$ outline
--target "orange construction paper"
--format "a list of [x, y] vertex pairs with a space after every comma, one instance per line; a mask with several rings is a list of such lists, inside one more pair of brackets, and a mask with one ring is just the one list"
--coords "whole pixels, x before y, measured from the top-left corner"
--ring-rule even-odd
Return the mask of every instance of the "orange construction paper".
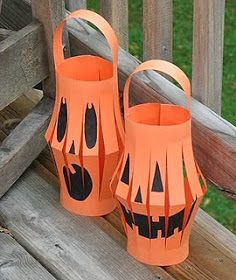
[[[129, 253], [138, 260], [147, 264], [165, 266], [181, 263], [189, 254], [189, 237], [193, 221], [203, 196], [206, 191], [206, 182], [193, 156], [191, 130], [191, 115], [190, 111], [191, 91], [190, 83], [186, 75], [176, 66], [166, 61], [158, 60], [150, 60], [139, 65], [126, 81], [124, 93], [125, 129], [125, 146], [123, 155], [111, 185], [117, 199], [122, 220], [127, 237], [127, 248]], [[170, 104], [148, 103], [129, 107], [129, 88], [131, 79], [134, 74], [146, 70], [156, 70], [169, 75], [177, 81], [183, 89], [188, 99], [188, 108]]]
[[[110, 25], [100, 15], [88, 10], [79, 10], [70, 14], [67, 18], [63, 20], [55, 30], [53, 44], [56, 78], [56, 96], [54, 108], [50, 123], [45, 136], [51, 148], [57, 169], [60, 183], [60, 200], [63, 207], [72, 212], [80, 215], [95, 216], [105, 215], [113, 210], [116, 204], [109, 187], [111, 179], [118, 162], [121, 153], [123, 149], [123, 141], [124, 137], [123, 124], [120, 110], [117, 73], [118, 47], [117, 39]], [[113, 63], [97, 56], [83, 55], [65, 59], [63, 53], [62, 34], [65, 21], [74, 18], [79, 18], [89, 21], [101, 30], [108, 42], [112, 53]]]

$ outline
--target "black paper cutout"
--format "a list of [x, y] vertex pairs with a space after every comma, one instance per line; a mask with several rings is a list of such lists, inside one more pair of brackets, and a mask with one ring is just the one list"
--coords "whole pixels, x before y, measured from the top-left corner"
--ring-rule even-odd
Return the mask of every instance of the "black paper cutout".
[[[154, 239], [158, 237], [158, 231], [161, 231], [161, 236], [162, 238], [167, 237], [167, 238], [173, 235], [174, 231], [177, 227], [179, 232], [184, 229], [183, 228], [183, 223], [184, 213], [185, 209], [184, 209], [169, 217], [168, 222], [167, 235], [165, 232], [165, 216], [159, 216], [159, 221], [153, 221], [153, 217], [151, 215], [150, 217], [150, 221], [147, 215], [145, 215], [137, 213], [133, 213], [134, 220], [132, 217], [131, 211], [126, 209], [122, 204], [123, 203], [120, 203], [123, 215], [128, 226], [129, 225], [133, 230], [133, 225], [137, 226], [138, 228], [139, 235], [140, 235], [147, 238]], [[151, 224], [150, 227], [151, 231], [149, 233], [149, 220]]]
[[[82, 201], [86, 199], [90, 194], [92, 190], [92, 181], [88, 171], [84, 168], [82, 173], [82, 169], [79, 165], [75, 164], [72, 164], [73, 168], [74, 168], [75, 172], [74, 174], [70, 173], [72, 172], [64, 166], [63, 168], [63, 172], [68, 191], [71, 197], [77, 200]], [[68, 174], [69, 173], [70, 180], [69, 181]]]
[[75, 148], [74, 139], [73, 141], [69, 151], [70, 154], [75, 154]]
[[135, 202], [142, 203], [141, 189], [139, 185], [139, 188], [137, 194], [135, 198]]
[[152, 187], [152, 192], [163, 192], [163, 188], [160, 172], [158, 163], [156, 163], [155, 175], [154, 176]]
[[128, 155], [125, 166], [123, 172], [121, 179], [122, 182], [128, 185], [129, 183], [129, 167], [130, 163], [129, 154]]
[[61, 102], [60, 107], [58, 119], [57, 130], [57, 138], [58, 142], [61, 142], [63, 139], [65, 135], [67, 124], [67, 107], [66, 103], [63, 103], [63, 98], [61, 98]]
[[97, 138], [97, 119], [96, 112], [93, 105], [92, 106], [90, 109], [88, 105], [87, 106], [85, 116], [85, 136], [86, 144], [89, 149], [93, 148], [96, 144]]
[[180, 232], [181, 231], [183, 227], [183, 223], [184, 213], [185, 209], [182, 210], [175, 214], [169, 217], [168, 223], [167, 236], [168, 237], [172, 236], [174, 234], [174, 230], [177, 228], [178, 228], [178, 232]]

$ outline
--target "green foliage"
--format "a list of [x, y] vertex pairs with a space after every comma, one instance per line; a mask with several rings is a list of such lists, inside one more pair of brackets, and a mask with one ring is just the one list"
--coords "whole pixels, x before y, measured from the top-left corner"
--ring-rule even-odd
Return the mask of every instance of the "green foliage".
[[[236, 50], [235, 46], [236, 38], [236, 0], [226, 0], [225, 25], [224, 50], [224, 64], [223, 81], [222, 104], [222, 116], [236, 126]], [[193, 1], [185, 0], [174, 0], [173, 34], [174, 38], [173, 43], [173, 59], [175, 64], [185, 71], [187, 75], [191, 78], [192, 51]], [[204, 198], [201, 207], [222, 224], [230, 230], [236, 233], [236, 206], [232, 201], [227, 199], [218, 191], [214, 187], [210, 186], [207, 193]], [[143, 30], [142, 23], [143, 19], [142, 0], [129, 0], [129, 50], [133, 55], [142, 60], [143, 44]], [[88, 0], [88, 8], [92, 9], [98, 12], [100, 8], [98, 0]]]

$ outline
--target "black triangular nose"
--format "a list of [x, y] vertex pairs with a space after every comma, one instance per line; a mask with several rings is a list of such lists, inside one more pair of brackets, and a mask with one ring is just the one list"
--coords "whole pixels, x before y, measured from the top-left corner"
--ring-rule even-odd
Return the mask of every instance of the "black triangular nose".
[[163, 192], [163, 188], [160, 172], [158, 163], [156, 163], [155, 175], [154, 176], [152, 187], [152, 191], [155, 192]]
[[142, 199], [140, 185], [136, 196], [135, 201], [136, 202], [142, 203]]

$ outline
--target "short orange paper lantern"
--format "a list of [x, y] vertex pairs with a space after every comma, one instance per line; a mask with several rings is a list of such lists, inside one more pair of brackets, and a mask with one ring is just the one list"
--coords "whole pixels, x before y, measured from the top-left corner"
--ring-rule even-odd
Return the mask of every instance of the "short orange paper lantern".
[[[128, 242], [127, 247], [130, 254], [140, 261], [148, 264], [164, 266], [176, 264], [182, 261], [189, 255], [189, 237], [193, 221], [203, 196], [206, 190], [206, 182], [194, 158], [192, 147], [190, 103], [190, 83], [186, 75], [176, 66], [168, 62], [160, 60], [152, 60], [139, 65], [127, 80], [124, 91], [125, 129], [125, 147], [124, 154], [119, 167], [119, 177], [115, 176], [112, 184], [119, 207]], [[171, 76], [181, 85], [188, 99], [188, 109], [176, 105], [155, 103], [141, 104], [129, 108], [128, 94], [131, 78], [134, 74], [144, 70], [154, 70], [162, 72]]]
[[[110, 25], [100, 15], [88, 10], [79, 10], [72, 13], [63, 21], [59, 25], [55, 30], [53, 47], [54, 55], [56, 78], [56, 97], [55, 104], [51, 120], [45, 136], [51, 148], [55, 161], [59, 177], [60, 185], [60, 200], [62, 205], [68, 210], [77, 214], [91, 216], [98, 216], [106, 214], [112, 211], [115, 206], [115, 202], [109, 187], [111, 178], [117, 165], [120, 154], [123, 148], [123, 139], [124, 135], [122, 119], [120, 111], [117, 75], [118, 46], [117, 39]], [[72, 18], [77, 18], [88, 20], [102, 31], [106, 38], [111, 48], [113, 62], [101, 58], [96, 56], [84, 55], [69, 58], [65, 59], [63, 53], [62, 34], [65, 21]]]

